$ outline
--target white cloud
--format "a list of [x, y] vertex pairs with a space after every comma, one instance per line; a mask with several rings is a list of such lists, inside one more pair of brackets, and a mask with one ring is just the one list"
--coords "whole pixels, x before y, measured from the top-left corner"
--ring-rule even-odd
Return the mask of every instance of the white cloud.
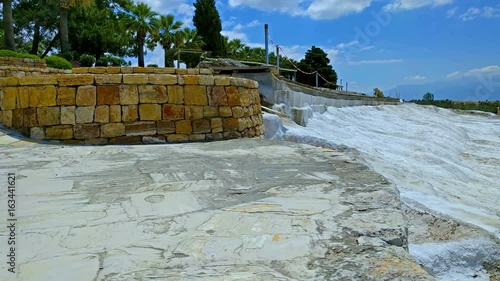
[[500, 66], [498, 65], [489, 65], [491, 66], [486, 66], [481, 68], [471, 69], [464, 72], [456, 71], [449, 74], [445, 76], [447, 79], [455, 79], [465, 77], [469, 77], [487, 75], [500, 75]]
[[263, 24], [258, 20], [253, 20], [253, 21], [247, 24], [246, 27], [253, 27], [258, 26]]
[[405, 77], [405, 80], [423, 80], [427, 79], [427, 77], [419, 75], [414, 75], [416, 76]]
[[474, 19], [481, 14], [481, 10], [480, 9], [475, 7], [471, 7], [464, 13], [458, 16], [461, 20], [466, 21]]
[[235, 30], [225, 31], [224, 30], [220, 32], [223, 36], [227, 36], [230, 40], [235, 39], [239, 39], [243, 42], [248, 41], [248, 37], [246, 33], [240, 32], [237, 30]]
[[458, 7], [455, 7], [447, 11], [447, 18], [451, 18], [457, 13], [458, 9]]
[[456, 71], [451, 73], [450, 73], [447, 75], [446, 76], [447, 79], [453, 79], [460, 78], [462, 74], [460, 71]]
[[350, 1], [342, 0], [314, 0], [308, 8], [302, 13], [314, 19], [332, 19], [339, 18], [346, 15], [352, 14], [359, 13], [371, 5], [371, 0], [348, 0]]
[[454, 0], [394, 0], [393, 3], [389, 4], [384, 7], [385, 10], [392, 11], [410, 10], [415, 9], [421, 8], [426, 6], [430, 6], [434, 7], [439, 6], [450, 4], [452, 4]]
[[341, 49], [352, 46], [359, 44], [359, 41], [355, 40], [345, 43], [344, 42], [337, 45], [337, 48]]
[[372, 60], [354, 61], [349, 61], [348, 64], [351, 65], [359, 65], [376, 64], [389, 64], [400, 63], [404, 61], [400, 59], [390, 59], [388, 60]]
[[499, 5], [495, 7], [491, 7], [487, 6], [483, 8], [483, 16], [487, 18], [496, 18], [500, 17], [500, 5]]

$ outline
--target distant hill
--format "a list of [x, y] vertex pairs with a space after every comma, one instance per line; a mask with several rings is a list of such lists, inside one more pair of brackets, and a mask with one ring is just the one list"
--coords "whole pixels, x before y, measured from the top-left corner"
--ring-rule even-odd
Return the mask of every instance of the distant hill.
[[450, 80], [439, 80], [434, 82], [428, 83], [408, 85], [403, 85], [384, 91], [384, 95], [395, 97], [398, 92], [401, 98], [406, 100], [421, 99], [426, 92], [430, 92], [434, 94], [436, 100], [442, 100], [447, 99], [459, 101], [469, 101], [500, 100], [500, 76], [494, 76], [491, 85], [487, 82], [483, 83], [476, 77], [468, 77]]

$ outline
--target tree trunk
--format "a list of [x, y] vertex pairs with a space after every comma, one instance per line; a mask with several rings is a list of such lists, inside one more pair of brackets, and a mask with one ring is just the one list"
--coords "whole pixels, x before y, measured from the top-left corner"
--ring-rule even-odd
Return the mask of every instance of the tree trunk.
[[61, 49], [61, 53], [65, 53], [69, 52], [69, 34], [68, 27], [68, 9], [64, 7], [60, 7], [60, 31]]
[[13, 20], [12, 9], [12, 0], [4, 0], [3, 3], [3, 11], [4, 27], [5, 45], [6, 49], [14, 51], [16, 51], [16, 48], [14, 36]]
[[138, 38], [138, 66], [140, 67], [144, 67], [144, 44], [142, 38]]
[[168, 54], [168, 52], [167, 48], [164, 48], [164, 67], [169, 67], [169, 58], [167, 52]]
[[44, 53], [39, 57], [43, 59], [52, 49], [54, 45], [60, 34], [59, 31], [50, 42], [47, 48], [44, 52]]
[[32, 47], [30, 53], [31, 54], [37, 55], [40, 41], [40, 25], [38, 21], [35, 21], [34, 32]]

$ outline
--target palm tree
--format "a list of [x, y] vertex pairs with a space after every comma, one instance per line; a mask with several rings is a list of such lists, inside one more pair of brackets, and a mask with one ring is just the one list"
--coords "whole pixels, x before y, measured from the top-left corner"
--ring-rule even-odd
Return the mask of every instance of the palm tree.
[[93, 5], [94, 0], [50, 0], [59, 3], [60, 23], [60, 31], [61, 49], [61, 53], [65, 53], [69, 52], [69, 41], [68, 20], [68, 14], [69, 8], [74, 7], [80, 7], [84, 8]]
[[3, 0], [3, 13], [2, 11], [4, 23], [3, 24], [5, 40], [5, 48], [14, 51], [16, 50], [16, 48], [14, 36], [13, 19], [12, 8], [12, 0]]
[[164, 50], [164, 55], [165, 67], [172, 63], [172, 59], [170, 58], [169, 51], [172, 47], [176, 40], [176, 37], [178, 37], [179, 31], [183, 24], [181, 21], [174, 21], [174, 15], [169, 14], [167, 15], [161, 15], [159, 19], [159, 31], [155, 39], [160, 43]]
[[[202, 37], [197, 33], [196, 29], [191, 29], [187, 27], [181, 30], [176, 34], [176, 38], [175, 47], [190, 50], [201, 50], [205, 43]], [[199, 62], [200, 58], [200, 54], [184, 54], [181, 61], [187, 64], [187, 68], [195, 67], [198, 62]]]
[[125, 27], [129, 30], [136, 33], [136, 40], [138, 52], [138, 63], [140, 67], [144, 67], [144, 45], [145, 45], [147, 36], [149, 35], [154, 38], [158, 32], [159, 28], [159, 23], [158, 14], [152, 10], [146, 3], [140, 3], [131, 7], [131, 13], [127, 19], [125, 23]]
[[227, 53], [230, 57], [234, 59], [238, 59], [241, 52], [246, 45], [242, 43], [240, 39], [234, 39], [228, 42], [227, 43]]

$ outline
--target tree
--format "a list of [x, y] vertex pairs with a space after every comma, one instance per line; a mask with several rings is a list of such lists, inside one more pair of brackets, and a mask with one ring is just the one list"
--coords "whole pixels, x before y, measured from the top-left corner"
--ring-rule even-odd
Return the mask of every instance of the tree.
[[425, 101], [434, 101], [434, 94], [430, 93], [431, 92], [426, 92], [428, 93], [424, 94], [423, 99]]
[[14, 51], [16, 51], [16, 46], [14, 36], [13, 14], [12, 9], [12, 0], [3, 0], [3, 10], [2, 14], [3, 18], [3, 24], [5, 44], [5, 48]]
[[173, 61], [168, 51], [171, 49], [176, 40], [176, 35], [178, 37], [179, 31], [183, 24], [181, 21], [175, 21], [174, 15], [169, 14], [165, 16], [165, 15], [160, 16], [159, 21], [159, 31], [156, 35], [156, 39], [164, 49], [164, 59], [165, 67], [171, 66]]
[[152, 11], [148, 5], [144, 3], [140, 3], [131, 7], [131, 13], [127, 19], [125, 25], [126, 28], [135, 32], [136, 36], [136, 45], [137, 49], [138, 63], [140, 67], [144, 67], [144, 46], [146, 42], [148, 35], [154, 37], [158, 30], [159, 22], [157, 13]]
[[53, 2], [59, 2], [60, 27], [59, 29], [61, 45], [61, 53], [68, 53], [70, 48], [69, 43], [69, 37], [68, 20], [69, 8], [86, 8], [91, 6], [95, 2], [92, 0], [49, 0]]
[[222, 26], [220, 16], [218, 12], [215, 4], [215, 0], [196, 0], [195, 4], [194, 2], [195, 12], [193, 18], [193, 23], [196, 28], [198, 33], [203, 39], [205, 43], [203, 50], [207, 51], [211, 51], [213, 56], [225, 56], [224, 41], [222, 34], [221, 36]]
[[384, 96], [383, 92], [379, 89], [377, 88], [372, 89], [374, 90], [374, 94], [373, 95], [378, 98], [383, 98]]
[[[306, 52], [305, 58], [300, 61], [297, 66], [302, 70], [306, 72], [318, 72], [324, 79], [318, 76], [318, 86], [323, 87], [336, 88], [337, 80], [337, 74], [331, 65], [327, 55], [322, 49], [314, 46]], [[299, 72], [297, 74], [297, 81], [306, 84], [313, 86], [316, 86], [316, 75], [312, 74], [306, 74]], [[327, 81], [323, 80], [326, 79]]]
[[[187, 27], [181, 31], [182, 41], [179, 46], [184, 49], [190, 50], [194, 50], [196, 51], [201, 50], [205, 43], [204, 44], [203, 38], [199, 35], [195, 29], [191, 29]], [[199, 63], [201, 54], [186, 54], [182, 54], [181, 61], [185, 63], [188, 68], [194, 67]]]

